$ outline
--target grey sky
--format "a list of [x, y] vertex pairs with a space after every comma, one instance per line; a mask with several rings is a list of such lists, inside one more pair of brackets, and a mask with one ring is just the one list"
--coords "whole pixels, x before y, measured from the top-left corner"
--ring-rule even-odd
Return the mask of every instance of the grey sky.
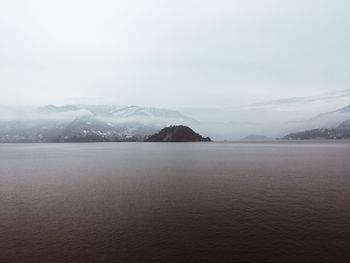
[[350, 0], [218, 0], [149, 0], [137, 1], [81, 0], [39, 1], [0, 0], [0, 104], [97, 103], [133, 104], [168, 107], [226, 107], [272, 101], [290, 97], [300, 97], [309, 98], [348, 89], [350, 85]]

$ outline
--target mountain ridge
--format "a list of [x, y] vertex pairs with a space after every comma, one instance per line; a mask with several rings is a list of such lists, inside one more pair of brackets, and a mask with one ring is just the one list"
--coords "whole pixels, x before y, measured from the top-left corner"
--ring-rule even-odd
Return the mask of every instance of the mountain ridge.
[[196, 123], [196, 120], [177, 111], [158, 108], [136, 106], [104, 105], [89, 105], [77, 104], [58, 106], [49, 104], [36, 108], [32, 114], [26, 111], [26, 117], [12, 120], [0, 121], [0, 142], [56, 142], [109, 141], [120, 141], [135, 140], [142, 141], [145, 136], [153, 134], [161, 128], [171, 124], [187, 124]]
[[297, 132], [291, 133], [283, 137], [283, 139], [303, 140], [316, 139], [349, 139], [350, 137], [350, 119], [341, 123], [335, 128], [328, 128], [314, 129]]

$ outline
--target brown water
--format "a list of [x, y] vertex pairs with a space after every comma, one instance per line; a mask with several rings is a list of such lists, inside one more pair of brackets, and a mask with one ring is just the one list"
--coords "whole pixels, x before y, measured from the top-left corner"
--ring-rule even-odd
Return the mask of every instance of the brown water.
[[0, 145], [0, 262], [234, 262], [350, 262], [350, 143], [305, 143], [278, 143], [264, 144], [194, 143], [165, 144], [147, 143], [77, 144], [34, 144]]

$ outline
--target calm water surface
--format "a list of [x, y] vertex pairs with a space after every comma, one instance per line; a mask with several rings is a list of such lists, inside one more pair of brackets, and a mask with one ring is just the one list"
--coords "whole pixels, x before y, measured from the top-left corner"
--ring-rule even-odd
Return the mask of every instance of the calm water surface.
[[65, 144], [18, 144], [0, 145], [0, 262], [184, 262], [350, 262], [350, 143], [316, 143], [239, 143], [178, 143], [171, 144], [141, 143]]

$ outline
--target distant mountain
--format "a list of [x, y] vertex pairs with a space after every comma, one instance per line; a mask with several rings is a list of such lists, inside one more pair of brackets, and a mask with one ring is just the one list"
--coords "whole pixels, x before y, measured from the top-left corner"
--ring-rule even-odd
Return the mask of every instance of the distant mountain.
[[40, 113], [44, 113], [48, 114], [53, 113], [60, 113], [64, 112], [73, 111], [85, 110], [90, 112], [91, 114], [96, 115], [109, 115], [123, 107], [124, 106], [114, 105], [85, 105], [83, 104], [58, 106], [49, 104], [51, 105], [41, 106], [43, 107], [38, 107], [37, 110]]
[[69, 105], [61, 106], [49, 105], [38, 108], [32, 112], [25, 112], [25, 115], [9, 120], [0, 121], [0, 142], [72, 142], [95, 141], [122, 141], [135, 140], [142, 141], [145, 137], [154, 133], [162, 127], [172, 124], [184, 124], [197, 123], [197, 121], [174, 110], [145, 107], [133, 106], [128, 107], [116, 105], [84, 105]]
[[158, 130], [158, 128], [137, 123], [127, 123], [123, 124], [107, 122], [88, 117], [84, 117], [80, 118], [77, 118], [71, 121], [39, 120], [20, 120], [0, 123], [0, 142], [67, 142], [80, 142], [115, 141], [142, 141], [146, 135], [152, 134]]
[[341, 108], [331, 112], [323, 113], [309, 120], [308, 121], [309, 125], [313, 125], [314, 128], [335, 128], [342, 122], [346, 120], [350, 119], [350, 106], [346, 106], [348, 107]]
[[262, 135], [251, 134], [241, 139], [243, 141], [261, 141], [272, 140], [272, 138]]
[[[298, 121], [293, 121], [287, 122], [277, 127], [275, 137], [282, 137], [286, 134], [290, 135], [296, 131], [303, 131], [320, 130], [333, 129], [337, 129], [338, 125], [343, 122], [350, 119], [350, 105], [336, 110], [320, 114], [312, 118], [307, 119]], [[319, 135], [322, 137], [325, 135]]]
[[338, 125], [337, 129], [346, 130], [350, 130], [350, 119], [348, 120], [347, 120]]
[[208, 137], [205, 138], [200, 135], [199, 134], [194, 132], [191, 128], [190, 128], [186, 126], [180, 125], [178, 126], [172, 126], [164, 128], [162, 130], [146, 139], [145, 141], [150, 142], [195, 142], [206, 141], [210, 141], [212, 140]]
[[182, 114], [179, 112], [174, 110], [154, 108], [148, 107], [130, 106], [128, 107], [124, 107], [119, 109], [115, 111], [112, 115], [114, 118], [125, 119], [148, 120], [174, 120], [188, 122], [197, 122], [194, 119]]
[[38, 120], [13, 120], [13, 121], [0, 122], [0, 142], [3, 143], [33, 142], [50, 142], [55, 140], [63, 131], [65, 126], [65, 122], [58, 121]]
[[350, 105], [345, 107], [344, 107], [335, 111], [336, 112], [340, 112], [345, 113], [346, 112], [350, 112]]
[[47, 106], [39, 107], [37, 110], [42, 113], [57, 113], [69, 111], [75, 111], [80, 110], [80, 108], [74, 105], [61, 106], [49, 105], [45, 105]]
[[65, 127], [61, 134], [57, 137], [56, 142], [65, 142], [88, 141], [142, 141], [146, 135], [151, 134], [157, 130], [157, 128], [137, 123], [127, 123], [123, 124], [107, 122], [92, 118], [79, 118], [81, 119], [76, 119], [65, 126]]
[[199, 122], [194, 119], [174, 110], [157, 108], [149, 107], [131, 106], [109, 105], [87, 105], [82, 104], [78, 105], [68, 105], [62, 106], [48, 105], [43, 107], [39, 107], [37, 110], [38, 113], [42, 113], [47, 115], [61, 113], [73, 113], [79, 111], [84, 112], [85, 115], [90, 115], [95, 117], [104, 118], [108, 118], [115, 121], [122, 122], [128, 122], [151, 123], [159, 124], [161, 126], [173, 124], [177, 124], [194, 123]]
[[315, 129], [298, 132], [289, 134], [282, 139], [285, 139], [303, 140], [312, 139], [349, 139], [350, 137], [350, 119], [343, 122], [333, 129]]

